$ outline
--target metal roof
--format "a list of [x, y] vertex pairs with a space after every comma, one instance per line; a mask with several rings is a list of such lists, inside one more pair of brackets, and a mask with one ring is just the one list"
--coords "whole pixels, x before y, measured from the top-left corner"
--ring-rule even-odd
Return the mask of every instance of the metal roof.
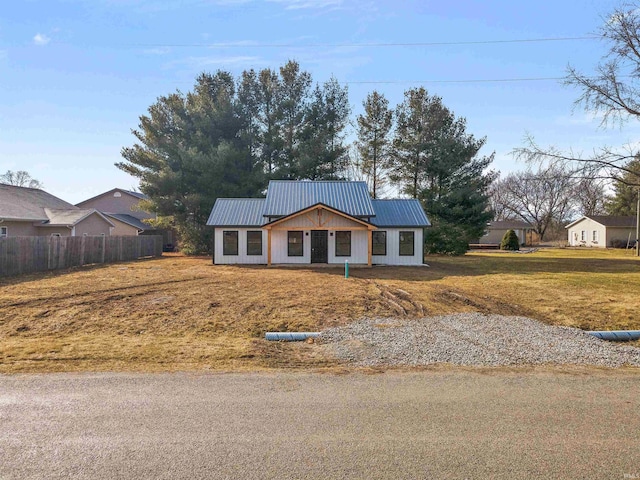
[[426, 227], [431, 225], [418, 199], [398, 199], [380, 200], [371, 200], [376, 215], [370, 222], [379, 227]]
[[367, 186], [365, 182], [340, 181], [270, 181], [267, 192], [263, 215], [268, 216], [284, 216], [299, 211], [316, 204], [321, 203], [355, 217], [371, 217], [377, 214], [372, 205]]
[[263, 215], [263, 209], [266, 199], [240, 198], [217, 198], [206, 225], [213, 226], [254, 226], [258, 227], [267, 222]]

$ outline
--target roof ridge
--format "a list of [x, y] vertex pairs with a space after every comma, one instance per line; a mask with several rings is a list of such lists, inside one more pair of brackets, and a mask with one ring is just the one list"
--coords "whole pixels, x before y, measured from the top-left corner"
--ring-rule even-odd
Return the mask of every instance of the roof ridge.
[[20, 189], [42, 191], [40, 192], [48, 193], [41, 188], [29, 187], [14, 185], [4, 183], [0, 183], [0, 186], [14, 188]]

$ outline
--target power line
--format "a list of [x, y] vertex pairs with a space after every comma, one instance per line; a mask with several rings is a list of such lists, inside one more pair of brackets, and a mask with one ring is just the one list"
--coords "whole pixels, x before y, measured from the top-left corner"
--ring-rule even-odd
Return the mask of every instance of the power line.
[[516, 82], [550, 81], [557, 81], [564, 80], [564, 77], [531, 77], [527, 78], [514, 78], [492, 79], [478, 79], [446, 80], [417, 80], [413, 81], [409, 80], [367, 81], [347, 81], [342, 83], [349, 84], [403, 84], [426, 83], [483, 83]]
[[131, 47], [154, 48], [327, 48], [350, 47], [368, 48], [385, 47], [416, 47], [449, 46], [479, 45], [548, 42], [569, 41], [592, 40], [601, 38], [597, 36], [579, 36], [577, 37], [562, 37], [540, 38], [495, 40], [469, 41], [433, 42], [390, 42], [368, 43], [314, 43], [306, 44], [284, 43], [188, 43], [181, 44], [179, 43], [173, 44], [121, 44], [121, 46]]

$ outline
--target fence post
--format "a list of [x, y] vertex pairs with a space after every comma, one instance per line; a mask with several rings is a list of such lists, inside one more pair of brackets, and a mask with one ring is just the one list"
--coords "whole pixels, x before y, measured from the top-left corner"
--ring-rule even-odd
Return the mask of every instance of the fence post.
[[83, 235], [81, 238], [80, 258], [80, 266], [84, 265], [85, 253], [85, 243], [86, 237]]
[[103, 234], [102, 237], [102, 245], [101, 260], [101, 264], [103, 264], [105, 263], [105, 259], [106, 241], [106, 235]]

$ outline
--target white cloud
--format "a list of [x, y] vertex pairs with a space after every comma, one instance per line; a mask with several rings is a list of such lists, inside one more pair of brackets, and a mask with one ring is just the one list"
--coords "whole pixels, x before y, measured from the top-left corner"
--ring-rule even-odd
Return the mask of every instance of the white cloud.
[[51, 39], [47, 36], [45, 34], [37, 33], [33, 38], [33, 43], [38, 46], [42, 46], [47, 45], [50, 41]]

